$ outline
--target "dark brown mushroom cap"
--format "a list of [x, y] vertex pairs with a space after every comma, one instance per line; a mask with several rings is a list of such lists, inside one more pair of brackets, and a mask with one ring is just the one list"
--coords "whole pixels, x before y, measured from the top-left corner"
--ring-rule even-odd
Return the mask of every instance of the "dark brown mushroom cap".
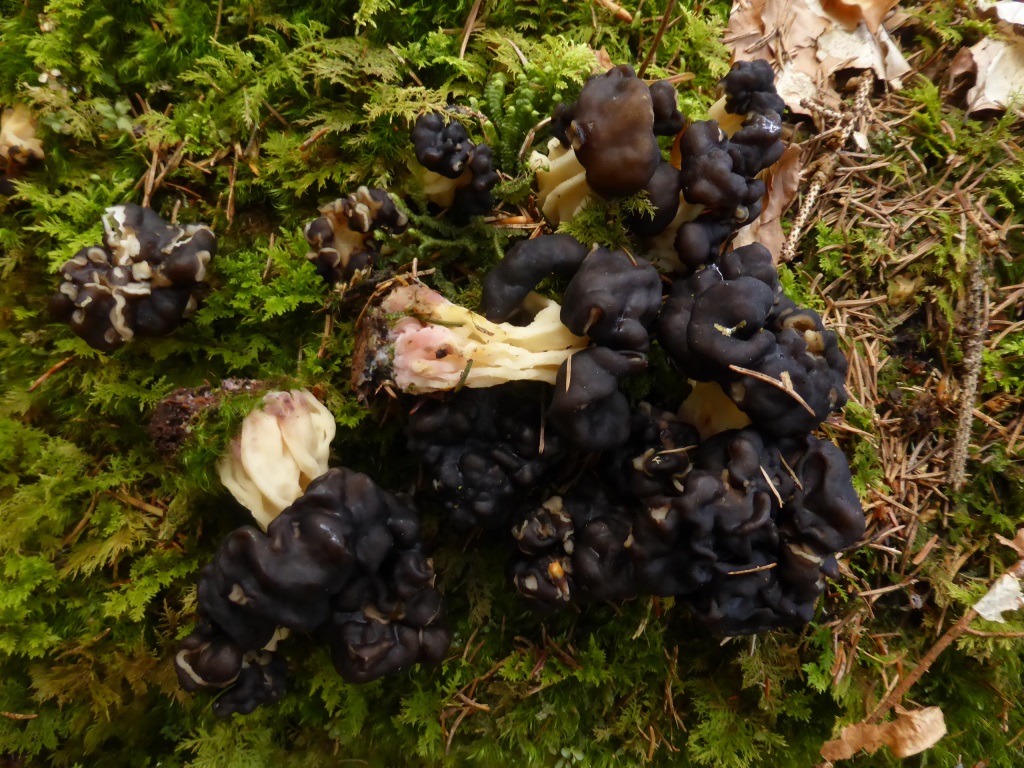
[[646, 356], [638, 353], [622, 353], [603, 347], [593, 347], [575, 354], [560, 367], [548, 413], [550, 421], [563, 436], [579, 450], [591, 452], [601, 451], [623, 444], [630, 435], [630, 409], [627, 398], [618, 390], [618, 381], [624, 375], [642, 372], [647, 366]]
[[726, 111], [732, 114], [746, 114], [750, 112], [764, 113], [771, 111], [781, 115], [786, 106], [777, 92], [774, 83], [775, 75], [770, 63], [764, 60], [734, 62], [729, 73], [720, 81], [719, 86], [726, 97]]
[[625, 218], [625, 224], [632, 232], [643, 237], [653, 237], [667, 228], [672, 222], [678, 211], [680, 201], [681, 179], [679, 171], [669, 162], [662, 160], [654, 174], [644, 187], [654, 211], [653, 216], [646, 214], [628, 214]]
[[431, 478], [433, 490], [449, 513], [451, 522], [457, 528], [480, 526], [489, 530], [505, 530], [514, 514], [524, 502], [541, 493], [566, 456], [566, 445], [559, 435], [550, 430], [542, 436], [541, 390], [502, 386], [483, 389], [466, 388], [441, 400], [424, 400], [411, 413], [406, 428], [408, 449], [423, 462]]
[[715, 260], [726, 240], [736, 230], [736, 222], [732, 219], [724, 219], [713, 214], [702, 214], [695, 220], [683, 223], [676, 234], [674, 245], [677, 256], [685, 271], [684, 274], [688, 274]]
[[560, 317], [563, 324], [577, 335], [587, 335], [597, 344], [614, 349], [644, 352], [649, 346], [648, 328], [656, 318], [661, 303], [662, 291], [661, 279], [656, 269], [644, 259], [632, 257], [624, 251], [610, 251], [603, 247], [597, 247], [587, 255], [565, 290]]
[[408, 225], [408, 217], [397, 208], [391, 196], [386, 191], [360, 186], [354, 194], [334, 200], [320, 208], [321, 217], [307, 223], [304, 228], [304, 235], [313, 250], [305, 255], [314, 265], [318, 273], [328, 284], [347, 283], [358, 272], [370, 266], [377, 253], [377, 245], [373, 235], [379, 231], [398, 235], [405, 231]]
[[764, 193], [764, 184], [739, 172], [746, 169], [734, 169], [734, 161], [729, 151], [730, 141], [719, 127], [716, 120], [693, 122], [680, 139], [681, 167], [680, 171], [682, 191], [687, 203], [704, 205], [738, 221], [746, 220], [749, 216], [748, 207], [758, 202]]
[[420, 116], [416, 121], [411, 133], [416, 157], [419, 163], [429, 170], [451, 179], [456, 179], [464, 172], [474, 145], [470, 140], [465, 127], [459, 122], [454, 120], [446, 124], [441, 113], [431, 112]]
[[507, 251], [504, 257], [485, 277], [483, 283], [482, 311], [486, 318], [494, 322], [506, 322], [517, 313], [528, 294], [545, 278], [552, 274], [567, 278], [574, 274], [587, 255], [590, 249], [568, 234], [550, 234], [531, 239], [520, 240]]
[[577, 100], [572, 106], [556, 112], [553, 129], [562, 141], [574, 149], [577, 157], [586, 170], [587, 183], [598, 193], [610, 197], [621, 197], [637, 193], [647, 184], [661, 160], [661, 154], [653, 131], [655, 119], [651, 90], [628, 65], [619, 65], [602, 74], [592, 76], [584, 86]]
[[678, 94], [673, 84], [665, 80], [660, 80], [650, 85], [654, 118], [653, 132], [657, 135], [668, 136], [676, 136], [685, 126], [686, 120], [678, 108]]
[[854, 546], [864, 534], [866, 523], [864, 511], [853, 484], [849, 465], [843, 452], [831, 442], [808, 434], [780, 441], [780, 448], [787, 463], [799, 481], [794, 488], [780, 518], [780, 525], [788, 538], [802, 544], [818, 555], [825, 556]]
[[631, 430], [629, 440], [624, 445], [605, 454], [602, 463], [604, 475], [619, 494], [626, 498], [637, 499], [674, 493], [691, 467], [691, 456], [699, 441], [697, 430], [679, 419], [674, 413], [660, 409], [643, 401], [631, 412]]

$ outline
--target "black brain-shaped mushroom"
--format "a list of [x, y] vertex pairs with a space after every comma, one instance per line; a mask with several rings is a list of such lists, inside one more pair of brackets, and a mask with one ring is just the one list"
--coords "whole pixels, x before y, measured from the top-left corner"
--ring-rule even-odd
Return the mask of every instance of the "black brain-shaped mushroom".
[[304, 236], [313, 249], [306, 257], [315, 265], [318, 274], [329, 284], [346, 283], [359, 271], [371, 265], [377, 250], [374, 235], [378, 230], [399, 235], [408, 227], [408, 217], [396, 207], [387, 191], [360, 186], [354, 195], [334, 200], [320, 208], [321, 217], [305, 224]]
[[750, 429], [722, 433], [703, 443], [694, 455], [695, 468], [687, 474], [680, 492], [646, 499], [633, 527], [629, 545], [638, 585], [657, 594], [680, 596], [711, 630], [726, 634], [748, 634], [786, 626], [801, 626], [813, 617], [815, 603], [824, 588], [825, 577], [837, 575], [835, 553], [853, 545], [864, 532], [864, 516], [840, 451], [833, 445], [809, 436], [778, 444]]
[[482, 305], [484, 315], [491, 321], [503, 322], [513, 317], [520, 309], [527, 296], [543, 279], [553, 274], [568, 278], [577, 272], [590, 250], [570, 235], [557, 233], [519, 241], [508, 250], [501, 261], [484, 277]]
[[[627, 196], [640, 191], [652, 177], [662, 159], [655, 133], [655, 110], [651, 90], [628, 65], [619, 65], [602, 74], [592, 76], [584, 86], [576, 102], [570, 106], [560, 105], [553, 116], [552, 131], [566, 147], [571, 146], [585, 169], [587, 184], [599, 194], [610, 197]], [[674, 119], [664, 106], [664, 98], [661, 94], [658, 101], [662, 118], [658, 125], [665, 130]]]
[[50, 302], [51, 313], [58, 319], [69, 323], [73, 331], [95, 349], [110, 352], [133, 340], [137, 336], [154, 337], [168, 334], [196, 309], [198, 292], [205, 279], [207, 265], [216, 251], [216, 237], [206, 225], [174, 225], [166, 223], [153, 210], [133, 204], [111, 207], [104, 216], [105, 245], [84, 248], [62, 266], [60, 273], [63, 281]]
[[633, 576], [633, 566], [625, 546], [633, 516], [627, 507], [613, 504], [598, 491], [578, 486], [570, 496], [551, 496], [544, 503], [528, 512], [512, 529], [520, 551], [509, 563], [510, 578], [517, 591], [537, 607], [546, 609], [597, 601], [620, 601], [636, 596], [637, 591]]
[[659, 318], [659, 337], [672, 358], [691, 377], [700, 381], [717, 381], [740, 409], [759, 427], [776, 436], [802, 434], [816, 428], [830, 413], [846, 404], [845, 377], [848, 363], [838, 347], [836, 333], [825, 330], [816, 311], [798, 308], [782, 294], [769, 252], [762, 246], [755, 243], [733, 251], [685, 280], [677, 280]]
[[623, 251], [611, 251], [599, 246], [588, 254], [566, 288], [560, 317], [563, 324], [576, 334], [589, 336], [593, 342], [613, 349], [645, 352], [649, 345], [648, 328], [654, 321], [660, 308], [662, 295], [661, 279], [655, 268], [646, 260], [634, 257]]
[[432, 202], [449, 209], [456, 218], [464, 220], [472, 216], [486, 214], [493, 206], [491, 191], [500, 179], [493, 165], [493, 154], [489, 145], [473, 143], [463, 125], [456, 120], [446, 123], [441, 113], [431, 112], [418, 117], [412, 130], [412, 139], [417, 160], [427, 171], [437, 175], [426, 187], [427, 196]]
[[409, 450], [424, 462], [432, 478], [432, 484], [456, 527], [463, 528], [478, 525], [491, 530], [505, 528], [521, 504], [540, 491], [566, 458], [566, 446], [558, 433], [542, 431], [541, 391], [528, 388], [524, 392], [510, 386], [482, 389], [464, 389], [445, 400], [423, 400], [412, 413], [406, 429]]
[[201, 573], [198, 592], [200, 621], [175, 658], [179, 681], [188, 691], [200, 688], [229, 689], [218, 701], [220, 714], [249, 710], [280, 697], [284, 684], [284, 670], [274, 656], [278, 640], [289, 630], [315, 632], [328, 643], [339, 675], [363, 683], [420, 661], [437, 662], [446, 651], [451, 636], [442, 624], [440, 597], [433, 586], [433, 567], [420, 548], [418, 514], [406, 502], [376, 486], [367, 476], [344, 469], [333, 469], [315, 480], [301, 497], [269, 525], [266, 534], [249, 525], [233, 531], [222, 543], [214, 559]]

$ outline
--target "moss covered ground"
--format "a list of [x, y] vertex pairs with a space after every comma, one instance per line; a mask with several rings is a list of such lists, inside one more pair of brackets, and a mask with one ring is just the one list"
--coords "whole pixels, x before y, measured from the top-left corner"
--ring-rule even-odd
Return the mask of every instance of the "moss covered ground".
[[[603, 3], [548, 0], [302, 2], [170, 0], [0, 0], [0, 107], [24, 102], [38, 114], [47, 158], [12, 177], [17, 189], [0, 207], [0, 766], [184, 766], [218, 768], [361, 765], [806, 766], [821, 762], [817, 750], [845, 724], [863, 720], [895, 689], [906, 707], [941, 706], [950, 733], [910, 766], [1014, 766], [1024, 761], [1024, 622], [960, 621], [997, 575], [1021, 557], [1009, 546], [1024, 511], [1024, 152], [1016, 113], [970, 120], [942, 84], [955, 52], [992, 31], [959, 4], [919, 1], [899, 34], [917, 72], [897, 94], [877, 87], [857, 116], [867, 143], [859, 148], [798, 128], [807, 162], [832, 160], [783, 275], [791, 297], [820, 310], [851, 358], [850, 406], [823, 429], [847, 451], [870, 521], [864, 545], [847, 555], [810, 628], [722, 642], [700, 629], [671, 600], [648, 599], [540, 618], [523, 606], [503, 581], [502, 555], [469, 537], [442, 536], [430, 509], [434, 558], [456, 636], [450, 656], [439, 668], [419, 668], [362, 687], [342, 683], [324, 652], [300, 636], [290, 643], [291, 689], [280, 704], [224, 721], [212, 716], [210, 696], [179, 691], [170, 658], [195, 617], [195, 576], [223, 535], [246, 519], [216, 478], [213, 465], [254, 399], [235, 397], [197, 423], [193, 438], [172, 463], [159, 457], [145, 429], [154, 405], [173, 390], [236, 377], [316, 390], [339, 419], [334, 458], [402, 491], [416, 483], [416, 466], [405, 454], [399, 406], [385, 397], [360, 404], [346, 383], [359, 297], [328, 292], [306, 260], [302, 227], [318, 206], [367, 182], [411, 195], [409, 125], [416, 114], [456, 99], [479, 113], [470, 129], [493, 145], [502, 173], [503, 222], [457, 227], [422, 213], [384, 264], [393, 271], [435, 269], [430, 281], [450, 297], [470, 305], [479, 297], [480, 275], [533, 225], [520, 149], [531, 128], [559, 101], [573, 99], [602, 48], [613, 62], [638, 64], [656, 46], [648, 76], [680, 76], [683, 109], [700, 118], [729, 62], [722, 39], [728, 3], [679, 2], [661, 37], [656, 34], [666, 1], [642, 0], [627, 23]], [[97, 353], [46, 314], [60, 264], [100, 238], [103, 209], [126, 201], [150, 205], [170, 220], [207, 222], [220, 236], [208, 296], [193, 320], [170, 337], [133, 343], [111, 355]], [[604, 210], [578, 225], [607, 231], [619, 211]], [[903, 763], [884, 750], [848, 765]], [[908, 691], [899, 686], [923, 660], [922, 675]]]

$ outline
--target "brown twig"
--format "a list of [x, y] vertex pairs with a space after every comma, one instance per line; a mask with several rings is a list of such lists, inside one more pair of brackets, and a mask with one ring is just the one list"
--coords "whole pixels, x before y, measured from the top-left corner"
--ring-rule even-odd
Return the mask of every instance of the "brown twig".
[[596, 4], [601, 6], [610, 11], [618, 19], [627, 23], [632, 23], [633, 17], [625, 8], [612, 0], [593, 0]]
[[662, 16], [661, 22], [657, 31], [648, 48], [646, 55], [637, 72], [637, 77], [642, 79], [647, 69], [654, 60], [663, 37], [675, 5], [675, 0], [669, 0]]
[[469, 39], [475, 26], [482, 2], [482, 0], [475, 0], [464, 25], [458, 58], [463, 59], [468, 46]]
[[51, 376], [60, 370], [73, 360], [73, 356], [70, 356], [63, 359], [54, 365], [35, 380], [27, 389], [28, 392], [32, 392], [37, 388]]
[[[970, 323], [964, 341], [964, 376], [962, 381], [957, 424], [952, 453], [948, 467], [948, 481], [955, 492], [963, 488], [966, 478], [966, 465], [975, 413], [974, 405], [976, 401], [986, 332], [988, 325], [988, 300], [984, 279], [984, 257], [981, 252], [971, 258], [968, 275], [965, 317]], [[967, 214], [961, 214], [961, 253], [967, 256]], [[957, 195], [966, 210], [970, 208], [964, 194], [957, 189]]]
[[[958, 638], [969, 631], [969, 625], [979, 615], [972, 606], [961, 618], [958, 622], [948, 629], [922, 658], [912, 671], [904, 677], [899, 682], [865, 721], [871, 723], [880, 721], [901, 701], [903, 697], [926, 672], [942, 653], [947, 648]], [[1024, 558], [1005, 572], [1019, 578], [1024, 574]]]
[[[831, 179], [839, 164], [840, 155], [853, 133], [864, 120], [868, 111], [870, 94], [874, 81], [871, 73], [865, 72], [857, 92], [852, 110], [842, 113], [841, 122], [833, 129], [837, 134], [833, 150], [830, 154], [815, 164], [808, 166], [808, 172], [812, 168], [816, 169], [809, 184], [807, 193], [794, 220], [789, 237], [783, 247], [780, 256], [780, 261], [784, 263], [791, 261], [794, 257], [805, 226], [814, 210], [821, 192]], [[808, 102], [807, 107], [816, 108], [815, 102]]]
[[[742, 375], [746, 375], [768, 384], [788, 394], [812, 416], [816, 416], [813, 409], [799, 393], [795, 391], [790, 381], [781, 381], [760, 372], [733, 364], [730, 364], [729, 369]], [[788, 372], [783, 372], [782, 376], [787, 376]]]

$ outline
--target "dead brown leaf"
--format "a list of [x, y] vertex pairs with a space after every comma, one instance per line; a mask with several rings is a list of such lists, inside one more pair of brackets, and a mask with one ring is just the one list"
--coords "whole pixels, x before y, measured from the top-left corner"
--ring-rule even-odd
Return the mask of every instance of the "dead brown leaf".
[[977, 77], [974, 85], [967, 94], [968, 113], [986, 110], [1005, 110], [1015, 99], [1020, 100], [1024, 95], [1024, 38], [1011, 34], [1007, 39], [986, 38], [969, 49], [977, 71]]
[[736, 248], [755, 242], [763, 243], [776, 258], [781, 252], [787, 238], [781, 226], [781, 218], [795, 197], [799, 186], [802, 167], [802, 147], [795, 145], [789, 145], [777, 163], [767, 170], [763, 178], [767, 186], [762, 213], [755, 221], [740, 230], [735, 237], [731, 247]]
[[[776, 86], [788, 107], [796, 113], [813, 114], [802, 102], [813, 97], [835, 107], [840, 100], [831, 83], [833, 73], [841, 69], [872, 69], [880, 79], [888, 81], [894, 89], [900, 87], [899, 79], [911, 69], [885, 28], [879, 25], [874, 33], [864, 24], [849, 30], [822, 6], [822, 0], [734, 0], [725, 41], [733, 50], [733, 57], [736, 61], [762, 59], [775, 63], [778, 72]], [[881, 0], [856, 0], [876, 5]]]
[[938, 707], [928, 707], [920, 710], [910, 711], [897, 708], [898, 717], [894, 720], [879, 724], [860, 722], [845, 727], [839, 738], [825, 743], [819, 753], [828, 761], [851, 759], [861, 750], [870, 754], [875, 752], [883, 746], [888, 746], [894, 755], [901, 758], [917, 754], [931, 747], [947, 733], [942, 710]]
[[872, 34], [877, 33], [882, 21], [889, 12], [898, 4], [898, 0], [822, 0], [822, 5], [825, 11], [849, 28], [853, 28], [863, 21]]

